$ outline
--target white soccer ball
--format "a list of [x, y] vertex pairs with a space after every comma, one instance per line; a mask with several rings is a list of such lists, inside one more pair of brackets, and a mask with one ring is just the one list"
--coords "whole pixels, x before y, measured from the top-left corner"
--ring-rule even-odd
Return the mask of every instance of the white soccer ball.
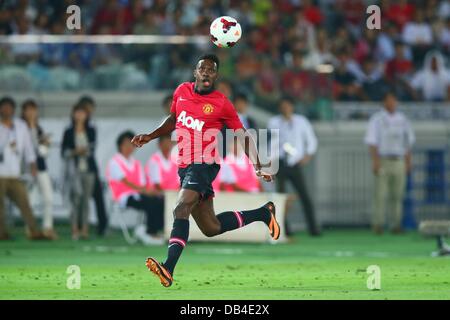
[[242, 33], [241, 27], [237, 20], [229, 16], [221, 16], [216, 19], [211, 23], [210, 30], [211, 41], [218, 47], [231, 47], [235, 45], [241, 37]]

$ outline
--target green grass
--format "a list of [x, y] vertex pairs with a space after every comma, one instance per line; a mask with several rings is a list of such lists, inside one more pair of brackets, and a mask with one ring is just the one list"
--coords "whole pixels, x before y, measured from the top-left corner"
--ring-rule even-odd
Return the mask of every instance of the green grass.
[[[277, 245], [189, 243], [177, 267], [174, 285], [170, 288], [163, 288], [158, 281], [145, 267], [144, 260], [149, 255], [164, 259], [166, 252], [165, 246], [160, 247], [128, 246], [117, 232], [105, 239], [72, 242], [67, 234], [63, 234], [62, 239], [56, 242], [31, 242], [24, 239], [19, 230], [15, 230], [16, 240], [0, 242], [0, 299], [450, 299], [450, 258], [431, 257], [429, 253], [436, 248], [433, 239], [426, 239], [414, 232], [399, 236], [387, 235], [375, 236], [366, 231], [327, 231], [322, 238], [311, 238], [304, 235], [296, 236], [295, 243]], [[381, 290], [368, 290], [366, 285], [367, 277], [366, 268], [370, 265], [378, 265], [381, 269]], [[66, 270], [69, 265], [78, 265], [81, 269], [81, 289], [70, 290], [66, 288], [67, 275]]]

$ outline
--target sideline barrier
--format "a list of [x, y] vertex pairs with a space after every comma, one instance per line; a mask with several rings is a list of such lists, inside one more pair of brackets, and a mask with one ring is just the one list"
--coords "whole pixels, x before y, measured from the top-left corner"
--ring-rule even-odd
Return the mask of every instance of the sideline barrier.
[[[268, 201], [273, 201], [276, 207], [277, 220], [280, 224], [281, 230], [280, 238], [276, 241], [281, 243], [287, 241], [283, 226], [285, 211], [285, 203], [287, 198], [287, 194], [273, 193], [261, 193], [255, 194], [234, 192], [230, 193], [222, 192], [217, 194], [214, 199], [214, 207], [216, 214], [226, 211], [238, 210], [245, 210], [254, 209], [264, 204]], [[192, 217], [190, 219], [190, 228], [189, 241], [242, 242], [252, 242], [254, 243], [269, 242], [271, 238], [266, 224], [256, 222], [237, 230], [227, 232], [221, 235], [209, 238], [203, 235]], [[173, 221], [173, 209], [175, 206], [178, 192], [165, 192], [165, 217], [164, 238], [169, 239]]]

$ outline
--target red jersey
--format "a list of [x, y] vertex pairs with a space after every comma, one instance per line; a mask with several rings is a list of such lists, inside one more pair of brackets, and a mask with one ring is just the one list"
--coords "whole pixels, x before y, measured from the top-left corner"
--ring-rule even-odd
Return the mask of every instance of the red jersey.
[[208, 94], [202, 95], [194, 91], [194, 83], [185, 82], [178, 86], [173, 95], [173, 99], [170, 111], [176, 115], [176, 129], [178, 148], [178, 156], [177, 163], [179, 167], [183, 168], [192, 163], [209, 163], [218, 162], [217, 141], [216, 137], [224, 125], [231, 129], [235, 130], [244, 128], [234, 107], [225, 95], [216, 90]]

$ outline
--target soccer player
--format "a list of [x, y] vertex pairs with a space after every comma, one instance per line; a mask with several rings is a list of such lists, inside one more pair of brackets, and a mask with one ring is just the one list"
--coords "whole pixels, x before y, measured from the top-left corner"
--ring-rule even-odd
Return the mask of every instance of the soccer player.
[[146, 264], [150, 271], [158, 276], [163, 286], [168, 287], [172, 285], [175, 266], [188, 240], [189, 232], [189, 218], [191, 214], [202, 232], [208, 237], [212, 237], [239, 228], [256, 221], [263, 221], [268, 227], [272, 238], [278, 240], [280, 233], [280, 228], [275, 216], [275, 207], [272, 201], [254, 210], [240, 211], [228, 211], [215, 215], [213, 204], [214, 191], [211, 184], [220, 169], [216, 148], [208, 157], [210, 144], [216, 142], [215, 137], [209, 136], [212, 130], [217, 134], [224, 125], [233, 130], [243, 146], [247, 146], [245, 152], [253, 162], [256, 174], [269, 182], [273, 179], [272, 175], [261, 170], [261, 165], [255, 142], [249, 134], [245, 134], [245, 130], [231, 102], [221, 93], [215, 89], [214, 84], [218, 77], [219, 59], [213, 54], [201, 56], [194, 70], [195, 83], [182, 83], [174, 92], [170, 113], [160, 126], [150, 133], [137, 135], [133, 138], [132, 143], [139, 147], [163, 135], [169, 134], [176, 129], [178, 141], [178, 162], [181, 187], [174, 213], [174, 221], [169, 242], [167, 258], [162, 264], [152, 257], [146, 259]]

